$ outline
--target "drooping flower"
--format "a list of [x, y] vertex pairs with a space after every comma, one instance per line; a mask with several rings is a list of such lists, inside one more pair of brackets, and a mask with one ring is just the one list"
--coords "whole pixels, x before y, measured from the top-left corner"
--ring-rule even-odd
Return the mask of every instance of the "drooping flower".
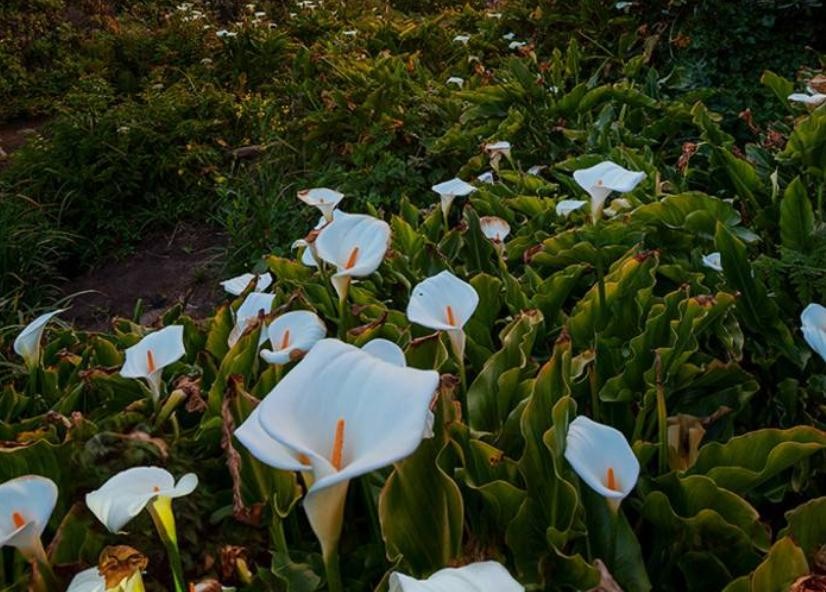
[[636, 172], [628, 170], [610, 161], [605, 161], [586, 169], [579, 169], [573, 173], [574, 180], [591, 196], [591, 214], [594, 222], [601, 217], [604, 205], [611, 192], [627, 193], [633, 190], [647, 175], [643, 172]]
[[52, 480], [41, 476], [29, 475], [12, 479], [0, 484], [0, 548], [7, 546], [16, 547], [28, 560], [44, 562], [46, 558], [41, 539], [42, 534], [54, 509], [58, 495], [58, 488]]
[[333, 212], [339, 203], [343, 199], [344, 194], [328, 188], [314, 188], [300, 191], [297, 194], [300, 200], [309, 205], [317, 207], [327, 221], [333, 221]]
[[607, 499], [612, 508], [616, 509], [624, 498], [632, 491], [636, 484], [640, 469], [639, 462], [623, 434], [614, 428], [594, 421], [584, 416], [578, 416], [569, 425], [564, 456], [579, 477], [593, 490]]
[[183, 476], [176, 484], [173, 476], [167, 471], [158, 467], [135, 467], [120, 472], [111, 478], [98, 489], [86, 495], [86, 504], [96, 517], [113, 533], [121, 532], [125, 526], [151, 503], [164, 498], [170, 500], [188, 495], [194, 491], [198, 484], [197, 474], [190, 473]]
[[511, 158], [511, 151], [512, 147], [509, 141], [497, 141], [495, 142], [484, 144], [484, 150], [489, 156], [491, 165], [493, 169], [498, 171], [499, 164], [502, 157], [509, 159]]
[[172, 325], [149, 334], [125, 351], [125, 361], [120, 373], [126, 378], [142, 378], [146, 380], [155, 402], [159, 401], [162, 373], [164, 368], [176, 362], [184, 356], [185, 350], [183, 339], [184, 328], [180, 325]]
[[43, 333], [48, 322], [55, 316], [67, 309], [59, 309], [41, 315], [28, 324], [16, 338], [13, 344], [14, 351], [24, 359], [26, 366], [30, 369], [36, 368], [40, 364], [41, 350], [41, 342]]
[[480, 224], [481, 230], [484, 236], [495, 243], [502, 243], [509, 234], [511, 229], [508, 223], [504, 219], [494, 216], [485, 216], [480, 218]]
[[565, 199], [567, 200], [562, 200], [556, 204], [555, 210], [557, 215], [562, 217], [566, 217], [575, 211], [583, 207], [587, 202], [583, 200], [573, 200]]
[[805, 104], [808, 108], [813, 109], [825, 103], [826, 103], [826, 94], [821, 93], [810, 87], [807, 87], [807, 93], [795, 93], [791, 94], [786, 98], [790, 101]]
[[376, 271], [382, 262], [390, 242], [390, 226], [382, 220], [366, 215], [341, 213], [320, 232], [315, 242], [317, 253], [322, 260], [335, 266], [338, 271], [330, 278], [341, 301], [346, 299], [352, 277], [366, 277]]
[[443, 215], [446, 221], [451, 205], [456, 197], [466, 196], [476, 191], [475, 187], [465, 182], [458, 178], [454, 178], [431, 187], [432, 191], [436, 192], [440, 197], [440, 202]]
[[465, 345], [465, 334], [463, 328], [478, 306], [479, 296], [472, 286], [446, 270], [422, 281], [413, 288], [407, 310], [407, 316], [410, 321], [429, 328], [447, 332], [458, 360], [463, 360]]
[[392, 573], [389, 580], [389, 592], [524, 592], [524, 587], [516, 581], [502, 565], [493, 561], [485, 561], [470, 564], [459, 568], [447, 568], [437, 571], [425, 580], [419, 580], [397, 572]]
[[[247, 328], [254, 324], [262, 313], [265, 315], [271, 312], [275, 297], [274, 294], [255, 292], [251, 292], [246, 297], [237, 310], [235, 314], [235, 324], [228, 337], [228, 343], [229, 347], [234, 347]], [[266, 329], [262, 326], [259, 339], [259, 345], [266, 341]]]
[[723, 270], [721, 258], [721, 254], [718, 252], [714, 252], [706, 255], [703, 255], [702, 260], [704, 266], [718, 272], [722, 272]]
[[[291, 372], [286, 375], [255, 410], [258, 422], [270, 439], [281, 444], [285, 454], [275, 455], [268, 449], [262, 461], [285, 470], [301, 470], [309, 487], [303, 503], [311, 525], [320, 541], [325, 558], [336, 549], [342, 526], [345, 497], [350, 480], [403, 459], [417, 448], [423, 436], [431, 399], [439, 384], [439, 373], [396, 366], [358, 348], [334, 339], [326, 339], [319, 342]], [[255, 448], [249, 450], [257, 456]]]
[[813, 350], [826, 360], [826, 307], [815, 303], [810, 303], [804, 310], [801, 315], [802, 332], [805, 340]]
[[268, 288], [272, 283], [272, 277], [269, 273], [259, 274], [245, 273], [243, 274], [221, 282], [222, 285], [226, 292], [236, 296], [242, 294], [250, 284], [255, 280], [255, 284], [252, 291], [258, 292], [262, 292]]
[[303, 310], [298, 310], [285, 313], [277, 318], [269, 325], [267, 332], [272, 350], [265, 349], [260, 352], [261, 357], [270, 364], [284, 365], [306, 354], [317, 342], [325, 337], [327, 329], [322, 320], [314, 312]]

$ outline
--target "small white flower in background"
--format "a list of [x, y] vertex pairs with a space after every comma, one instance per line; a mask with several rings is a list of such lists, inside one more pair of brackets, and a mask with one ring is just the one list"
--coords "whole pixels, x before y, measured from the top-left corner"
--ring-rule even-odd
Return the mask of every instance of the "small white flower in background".
[[185, 348], [183, 340], [184, 327], [180, 325], [172, 325], [149, 334], [144, 337], [136, 344], [125, 350], [125, 361], [119, 374], [127, 378], [142, 378], [146, 380], [152, 394], [153, 400], [157, 403], [160, 397], [160, 388], [163, 369], [181, 359], [185, 354]]
[[346, 30], [342, 33], [346, 36], [348, 36], [353, 37], [357, 35], [358, 31], [356, 30]]
[[425, 580], [419, 580], [397, 572], [392, 573], [389, 580], [389, 592], [524, 592], [524, 587], [515, 580], [501, 564], [491, 561], [473, 563], [459, 568], [447, 568], [437, 571]]
[[78, 573], [74, 576], [67, 589], [66, 592], [106, 592], [107, 588], [105, 579], [100, 573], [98, 567], [93, 567]]
[[572, 212], [581, 208], [587, 204], [587, 201], [581, 200], [575, 200], [565, 199], [567, 200], [562, 200], [556, 204], [555, 210], [557, 215], [563, 217], [567, 217]]
[[515, 33], [511, 32], [508, 33], [503, 35], [502, 34], [502, 39], [510, 41], [514, 39], [515, 37]]
[[807, 93], [795, 93], [791, 94], [786, 98], [790, 101], [804, 104], [810, 108], [815, 108], [826, 102], [826, 94], [820, 93], [809, 87], [807, 87]]
[[118, 533], [148, 505], [161, 498], [170, 500], [191, 494], [198, 485], [197, 475], [190, 473], [183, 476], [176, 484], [173, 476], [167, 471], [158, 467], [135, 467], [120, 472], [107, 481], [98, 489], [86, 495], [86, 503], [90, 510], [111, 533]]
[[267, 329], [267, 333], [272, 350], [265, 349], [260, 352], [261, 357], [269, 364], [284, 365], [306, 354], [315, 344], [326, 336], [327, 329], [323, 322], [315, 313], [304, 310], [298, 310], [285, 313], [274, 320]]
[[614, 510], [618, 509], [620, 502], [631, 493], [637, 482], [640, 469], [639, 462], [623, 434], [612, 427], [598, 423], [584, 416], [578, 416], [569, 425], [564, 456], [579, 477], [592, 489], [606, 499]]
[[485, 15], [489, 18], [493, 18], [500, 19], [502, 18], [502, 14], [497, 12], [489, 12]]
[[630, 8], [635, 5], [635, 2], [625, 1], [620, 1], [615, 4], [615, 8], [618, 10], [622, 11]]
[[722, 272], [723, 270], [721, 258], [721, 254], [718, 252], [714, 252], [709, 254], [702, 257], [702, 261], [704, 266], [718, 272]]
[[463, 360], [465, 345], [465, 334], [463, 328], [474, 312], [479, 302], [478, 292], [470, 285], [446, 270], [422, 281], [413, 288], [407, 309], [407, 318], [412, 322], [428, 328], [447, 332], [458, 360]]
[[130, 126], [121, 126], [117, 128], [117, 133], [123, 135], [123, 134], [127, 134], [130, 130]]
[[616, 191], [620, 193], [626, 193], [632, 191], [647, 175], [643, 172], [636, 172], [628, 170], [610, 161], [604, 161], [589, 168], [576, 170], [573, 174], [575, 181], [591, 196], [591, 214], [594, 222], [601, 217], [606, 200], [612, 191]]
[[508, 47], [512, 50], [521, 48], [527, 45], [527, 42], [519, 41], [513, 41], [509, 43]]
[[39, 365], [41, 356], [41, 340], [46, 326], [51, 319], [68, 309], [59, 309], [41, 315], [28, 324], [15, 339], [13, 345], [14, 351], [24, 359], [26, 366], [30, 369], [36, 368]]
[[40, 537], [45, 529], [55, 506], [58, 496], [58, 489], [54, 482], [47, 478], [35, 475], [30, 475], [15, 478], [0, 484], [0, 548], [8, 546], [17, 548], [28, 560], [46, 562], [46, 557]]
[[463, 78], [454, 76], [452, 76], [447, 79], [446, 84], [453, 84], [457, 85], [460, 89], [463, 88], [464, 80]]
[[221, 38], [229, 36], [229, 31], [225, 29], [222, 29], [218, 31], [217, 30], [216, 35], [217, 37]]
[[499, 217], [493, 216], [485, 216], [480, 218], [480, 224], [481, 230], [484, 236], [495, 243], [502, 243], [509, 234], [511, 229], [507, 221]]
[[211, 579], [206, 579], [194, 584], [190, 584], [190, 588], [189, 592], [216, 592], [218, 589], [222, 592], [235, 592], [235, 588], [231, 587], [226, 587], [220, 584], [217, 580]]
[[258, 11], [254, 13], [254, 16], [257, 18], [263, 18], [265, 15], [266, 17], [266, 12], [262, 11]]
[[528, 175], [537, 176], [539, 176], [540, 173], [548, 167], [545, 165], [534, 165], [529, 168], [527, 172]]
[[272, 276], [268, 273], [259, 274], [246, 273], [221, 282], [222, 287], [230, 294], [235, 295], [240, 295], [249, 286], [251, 282], [257, 278], [253, 291], [257, 292], [261, 292], [267, 289], [272, 283]]
[[213, 62], [213, 60], [209, 58], [204, 58], [201, 60], [201, 64], [204, 65], [211, 65]]
[[804, 310], [801, 315], [802, 333], [808, 345], [826, 361], [826, 307], [815, 303], [810, 303]]
[[494, 184], [494, 175], [492, 171], [487, 171], [476, 177], [478, 181], [484, 184]]
[[509, 141], [496, 141], [484, 145], [483, 149], [489, 155], [491, 166], [496, 170], [498, 170], [499, 163], [502, 157], [510, 159], [512, 146]]
[[431, 187], [432, 191], [436, 192], [440, 197], [440, 204], [446, 222], [448, 213], [455, 197], [459, 197], [466, 196], [476, 191], [475, 187], [458, 178], [454, 178]]
[[[275, 294], [270, 294], [258, 292], [251, 292], [246, 297], [235, 313], [236, 322], [228, 337], [228, 344], [230, 348], [234, 346], [249, 326], [253, 325], [261, 314], [267, 315], [271, 312], [275, 297]], [[259, 345], [266, 341], [266, 327], [262, 326], [260, 332]]]
[[458, 35], [453, 38], [454, 43], [455, 42], [462, 43], [462, 44], [467, 45], [468, 41], [469, 41], [470, 37], [469, 35]]
[[333, 217], [333, 212], [344, 196], [344, 194], [331, 189], [322, 187], [303, 190], [297, 193], [298, 198], [305, 203], [318, 208], [327, 221], [332, 221]]

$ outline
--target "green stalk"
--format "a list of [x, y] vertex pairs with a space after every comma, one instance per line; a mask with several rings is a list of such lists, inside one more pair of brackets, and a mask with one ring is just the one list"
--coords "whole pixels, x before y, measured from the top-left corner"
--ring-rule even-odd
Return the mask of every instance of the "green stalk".
[[35, 548], [25, 553], [26, 557], [32, 564], [32, 577], [31, 585], [33, 592], [59, 592], [61, 589], [50, 564], [41, 540], [37, 537]]
[[592, 409], [592, 413], [594, 421], [599, 421], [600, 415], [599, 388], [597, 370], [597, 359], [598, 357], [595, 351], [595, 357], [589, 373], [589, 383]]
[[668, 467], [667, 412], [664, 386], [661, 375], [661, 360], [658, 352], [655, 363], [656, 371], [656, 391], [657, 411], [658, 433], [658, 466], [660, 474], [667, 473]]
[[598, 293], [600, 313], [599, 314], [600, 327], [603, 328], [607, 323], [607, 314], [606, 297], [604, 273], [604, 264], [601, 251], [597, 251], [596, 269], [598, 281]]
[[340, 570], [340, 566], [338, 549], [335, 547], [324, 555], [324, 564], [328, 586], [328, 592], [343, 592], [343, 587]]
[[607, 561], [609, 569], [613, 571], [616, 566], [616, 554], [619, 524], [619, 505], [614, 506], [609, 500], [610, 514], [610, 531], [611, 529]]
[[172, 571], [174, 588], [174, 592], [186, 592], [186, 587], [180, 553], [178, 545], [174, 514], [171, 507], [172, 498], [165, 496], [158, 496], [148, 507], [149, 511], [159, 535], [166, 549]]

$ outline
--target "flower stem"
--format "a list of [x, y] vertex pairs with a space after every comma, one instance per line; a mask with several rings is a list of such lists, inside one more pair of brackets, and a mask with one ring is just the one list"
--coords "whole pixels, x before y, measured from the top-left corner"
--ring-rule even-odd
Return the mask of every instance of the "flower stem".
[[35, 592], [57, 592], [61, 589], [50, 564], [41, 540], [37, 538], [35, 547], [29, 552], [24, 553], [30, 561], [32, 565], [32, 584], [31, 589]]
[[324, 563], [328, 587], [328, 592], [343, 592], [343, 587], [340, 570], [340, 566], [338, 549], [336, 547], [324, 555]]
[[177, 542], [177, 536], [174, 516], [171, 506], [171, 498], [166, 496], [160, 496], [150, 504], [148, 508], [159, 535], [166, 549], [172, 573], [175, 592], [186, 592], [186, 587], [180, 553]]
[[597, 251], [596, 269], [598, 282], [599, 314], [599, 325], [602, 329], [607, 323], [607, 312], [605, 284], [604, 269], [604, 264], [601, 251]]
[[667, 410], [665, 396], [665, 390], [661, 374], [661, 358], [658, 351], [655, 360], [656, 384], [657, 416], [659, 445], [658, 448], [658, 466], [660, 474], [665, 474], [668, 469], [668, 441]]
[[607, 561], [608, 566], [611, 570], [615, 570], [617, 542], [619, 527], [619, 507], [614, 505], [609, 500], [610, 516], [610, 536]]

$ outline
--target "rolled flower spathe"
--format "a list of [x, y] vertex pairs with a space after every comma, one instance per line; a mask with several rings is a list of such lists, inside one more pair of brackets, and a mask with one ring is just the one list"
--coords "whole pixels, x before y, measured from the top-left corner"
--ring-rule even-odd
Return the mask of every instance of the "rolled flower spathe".
[[183, 339], [184, 326], [172, 325], [151, 333], [129, 348], [125, 352], [126, 359], [120, 373], [126, 378], [142, 378], [146, 380], [155, 402], [159, 401], [162, 373], [164, 368], [180, 360], [186, 354]]
[[826, 307], [815, 303], [810, 303], [804, 310], [801, 315], [802, 333], [808, 345], [826, 361]]
[[607, 198], [613, 192], [626, 193], [632, 191], [647, 175], [643, 172], [636, 172], [628, 170], [610, 161], [605, 161], [588, 168], [578, 170], [573, 173], [574, 180], [591, 196], [591, 214], [594, 221], [600, 218]]
[[[238, 341], [247, 329], [255, 324], [261, 315], [266, 315], [271, 312], [275, 298], [274, 294], [255, 292], [251, 292], [246, 297], [237, 310], [235, 314], [236, 322], [228, 337], [228, 346], [233, 348]], [[262, 327], [259, 339], [259, 345], [266, 341], [266, 333], [264, 328]]]
[[246, 273], [221, 282], [222, 287], [230, 294], [238, 296], [243, 293], [252, 282], [256, 281], [252, 291], [258, 292], [262, 292], [268, 288], [272, 283], [272, 277], [269, 273], [259, 274]]
[[344, 197], [344, 194], [328, 188], [314, 188], [300, 191], [297, 194], [300, 200], [307, 204], [318, 208], [327, 221], [333, 221], [333, 212]]
[[429, 328], [447, 332], [457, 357], [460, 361], [464, 358], [465, 341], [464, 326], [473, 314], [479, 302], [478, 292], [470, 285], [446, 270], [422, 281], [413, 288], [407, 310], [407, 316], [410, 321]]
[[713, 252], [702, 257], [702, 262], [704, 266], [715, 271], [719, 272], [723, 271], [721, 256], [720, 252]]
[[317, 342], [325, 337], [327, 329], [322, 320], [314, 312], [303, 310], [298, 310], [285, 313], [277, 318], [269, 325], [267, 332], [272, 349], [263, 349], [259, 355], [269, 364], [284, 365], [299, 358], [308, 352]]
[[456, 197], [464, 197], [476, 191], [475, 187], [458, 178], [454, 178], [435, 185], [430, 188], [440, 196], [440, 205], [445, 221], [447, 221], [448, 214], [451, 206]]
[[389, 580], [389, 592], [524, 592], [524, 587], [515, 580], [501, 564], [491, 561], [485, 561], [470, 564], [459, 568], [446, 568], [438, 571], [425, 580], [419, 580], [397, 572], [392, 573]]
[[14, 351], [24, 359], [26, 366], [30, 369], [36, 368], [39, 365], [41, 356], [41, 344], [42, 336], [46, 326], [51, 319], [57, 315], [65, 311], [67, 309], [60, 309], [40, 315], [26, 326], [16, 338], [13, 344]]
[[345, 301], [352, 277], [366, 277], [376, 271], [381, 264], [389, 246], [391, 233], [389, 225], [381, 219], [366, 215], [341, 213], [337, 214], [334, 220], [322, 230], [316, 239], [315, 245], [318, 256], [324, 261], [335, 266], [337, 270], [331, 279], [334, 287], [341, 301]]
[[594, 421], [584, 416], [578, 416], [571, 423], [568, 430], [564, 456], [579, 477], [593, 490], [607, 499], [612, 508], [616, 509], [624, 498], [632, 491], [636, 484], [641, 466], [622, 433], [614, 428]]
[[55, 506], [58, 496], [58, 488], [52, 480], [41, 476], [29, 475], [12, 479], [0, 484], [0, 548], [7, 546], [16, 547], [28, 560], [45, 562], [46, 558], [41, 539], [42, 534], [46, 527]]
[[489, 155], [491, 166], [496, 170], [498, 170], [499, 164], [503, 156], [510, 161], [512, 145], [507, 141], [496, 141], [484, 145], [484, 151]]

